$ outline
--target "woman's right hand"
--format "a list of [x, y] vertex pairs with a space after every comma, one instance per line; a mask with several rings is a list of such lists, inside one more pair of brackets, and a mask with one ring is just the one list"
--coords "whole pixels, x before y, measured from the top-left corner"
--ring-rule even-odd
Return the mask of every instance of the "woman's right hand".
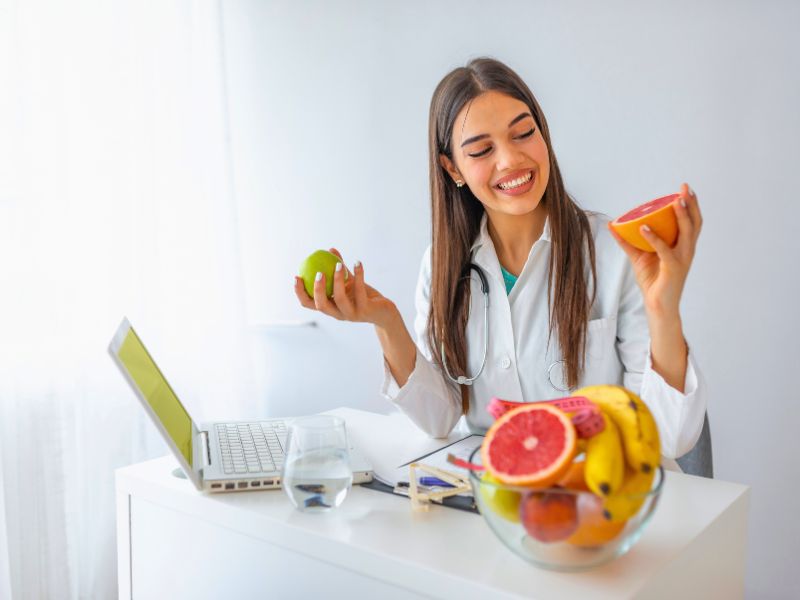
[[[371, 323], [379, 327], [386, 328], [397, 314], [397, 309], [393, 302], [365, 283], [363, 265], [359, 262], [355, 262], [354, 273], [349, 272], [342, 261], [340, 268], [334, 272], [333, 298], [326, 297], [326, 283], [324, 274], [318, 274], [314, 284], [314, 299], [307, 294], [302, 277], [296, 276], [294, 290], [300, 304], [306, 308], [319, 311], [338, 320]], [[341, 260], [341, 255], [334, 247], [329, 250]], [[345, 281], [345, 270], [349, 275]]]

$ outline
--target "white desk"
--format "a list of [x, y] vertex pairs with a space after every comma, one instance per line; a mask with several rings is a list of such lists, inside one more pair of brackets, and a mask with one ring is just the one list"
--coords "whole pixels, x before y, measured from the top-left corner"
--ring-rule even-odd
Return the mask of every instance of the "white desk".
[[[340, 508], [326, 514], [305, 514], [295, 511], [281, 490], [202, 495], [187, 481], [171, 475], [177, 463], [170, 456], [119, 469], [116, 474], [119, 597], [140, 599], [263, 598], [460, 598], [676, 598], [729, 599], [743, 596], [748, 486], [668, 472], [661, 501], [642, 538], [628, 554], [607, 565], [582, 573], [561, 573], [537, 569], [506, 549], [477, 514], [436, 506], [426, 513], [412, 512], [406, 498], [355, 487]], [[387, 456], [417, 456], [431, 447], [431, 442], [401, 415], [389, 417], [347, 409], [339, 409], [355, 442], [376, 465], [393, 466]]]

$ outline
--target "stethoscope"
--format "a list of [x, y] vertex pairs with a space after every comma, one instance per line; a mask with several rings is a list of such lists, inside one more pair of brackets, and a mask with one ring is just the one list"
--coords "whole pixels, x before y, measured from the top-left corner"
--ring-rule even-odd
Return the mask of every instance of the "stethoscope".
[[[477, 273], [480, 280], [481, 291], [484, 298], [484, 344], [483, 355], [480, 367], [478, 371], [474, 376], [470, 377], [462, 375], [455, 377], [450, 373], [446, 360], [444, 341], [441, 345], [441, 357], [444, 370], [449, 380], [460, 385], [472, 385], [480, 377], [485, 367], [488, 354], [489, 326], [489, 286], [487, 277], [481, 268], [474, 263], [470, 262], [467, 269], [468, 277], [471, 270]], [[566, 362], [562, 359], [552, 362], [546, 372], [550, 384], [556, 391], [563, 392], [569, 391], [568, 387], [564, 386], [563, 379], [563, 367]], [[561, 382], [553, 382], [554, 372], [561, 372]]]

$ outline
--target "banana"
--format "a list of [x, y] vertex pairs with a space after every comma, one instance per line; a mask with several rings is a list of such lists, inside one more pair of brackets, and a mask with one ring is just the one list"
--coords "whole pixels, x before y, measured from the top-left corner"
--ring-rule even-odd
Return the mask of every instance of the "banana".
[[623, 484], [625, 465], [622, 444], [618, 428], [610, 417], [601, 410], [600, 414], [605, 423], [604, 429], [586, 440], [586, 455], [584, 475], [586, 483], [593, 493], [601, 497], [611, 495], [617, 492]]
[[647, 473], [627, 467], [624, 481], [617, 493], [604, 498], [603, 503], [604, 515], [606, 519], [616, 522], [627, 520], [638, 512], [647, 497], [647, 493], [650, 491], [655, 474], [655, 469]]
[[630, 467], [644, 473], [653, 473], [660, 463], [660, 441], [656, 424], [648, 408], [638, 396], [620, 386], [612, 385], [595, 385], [582, 388], [574, 392], [574, 396], [583, 396], [594, 402], [605, 411], [620, 431], [625, 457]]

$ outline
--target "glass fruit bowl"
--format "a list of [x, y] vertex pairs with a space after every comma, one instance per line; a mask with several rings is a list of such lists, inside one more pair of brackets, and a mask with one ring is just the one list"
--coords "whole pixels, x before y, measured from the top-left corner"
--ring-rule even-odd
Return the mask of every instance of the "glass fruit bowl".
[[[664, 478], [663, 468], [659, 467], [653, 478], [649, 491], [632, 494], [618, 493], [610, 504], [589, 491], [557, 486], [542, 488], [512, 486], [499, 483], [484, 471], [470, 471], [470, 480], [476, 502], [482, 516], [502, 543], [522, 558], [540, 567], [564, 571], [580, 571], [606, 563], [627, 552], [640, 537], [656, 506], [662, 490]], [[471, 454], [470, 463], [481, 465], [480, 446]], [[615, 521], [607, 518], [611, 511], [618, 512]]]

